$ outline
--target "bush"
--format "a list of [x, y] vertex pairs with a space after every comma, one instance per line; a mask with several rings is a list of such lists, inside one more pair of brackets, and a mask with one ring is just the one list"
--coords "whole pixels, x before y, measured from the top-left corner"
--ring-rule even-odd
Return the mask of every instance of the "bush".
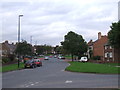
[[6, 63], [10, 61], [10, 59], [6, 57], [2, 57], [2, 63]]
[[15, 59], [15, 55], [11, 54], [9, 54], [8, 57], [10, 60], [10, 61], [14, 61]]
[[101, 56], [93, 56], [92, 59], [95, 60], [101, 60]]

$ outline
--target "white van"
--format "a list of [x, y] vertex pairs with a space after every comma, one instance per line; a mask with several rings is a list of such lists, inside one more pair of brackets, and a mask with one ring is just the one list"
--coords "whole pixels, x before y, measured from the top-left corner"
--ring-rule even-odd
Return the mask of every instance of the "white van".
[[88, 61], [87, 57], [80, 57], [82, 58], [78, 61], [83, 62], [87, 62]]

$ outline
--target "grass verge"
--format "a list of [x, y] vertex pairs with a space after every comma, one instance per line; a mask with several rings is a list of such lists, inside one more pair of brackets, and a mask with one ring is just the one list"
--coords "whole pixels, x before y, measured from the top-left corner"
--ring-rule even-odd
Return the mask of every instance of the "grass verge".
[[86, 62], [87, 63], [79, 62], [68, 62], [70, 63], [70, 67], [69, 65], [65, 70], [67, 71], [78, 72], [89, 73], [93, 73], [106, 74], [118, 74], [119, 73], [120, 75], [120, 71], [118, 71], [120, 68], [120, 67], [110, 66], [112, 65], [106, 64], [98, 64]]
[[72, 59], [72, 57], [70, 56], [65, 56], [66, 59]]
[[18, 69], [18, 64], [13, 64], [1, 67], [0, 68], [0, 72], [6, 72], [16, 70], [24, 68], [24, 63], [20, 63], [20, 65]]

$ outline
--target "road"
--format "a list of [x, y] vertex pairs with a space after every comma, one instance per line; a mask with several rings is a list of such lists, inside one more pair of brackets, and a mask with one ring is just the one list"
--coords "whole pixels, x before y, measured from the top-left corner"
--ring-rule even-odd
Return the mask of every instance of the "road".
[[50, 60], [43, 60], [43, 65], [42, 67], [38, 67], [34, 69], [26, 69], [20, 70], [9, 72], [3, 73], [2, 76], [2, 80], [3, 84], [2, 87], [5, 88], [118, 88], [118, 75], [114, 75], [94, 74], [83, 73], [79, 73], [64, 71], [65, 67], [67, 67], [69, 65], [66, 61], [57, 59], [55, 58], [50, 58]]

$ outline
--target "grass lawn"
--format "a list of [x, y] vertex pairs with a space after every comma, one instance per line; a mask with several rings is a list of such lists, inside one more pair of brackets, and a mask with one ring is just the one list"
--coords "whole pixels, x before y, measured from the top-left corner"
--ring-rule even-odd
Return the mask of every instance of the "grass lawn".
[[24, 68], [24, 63], [20, 63], [20, 65], [18, 69], [18, 64], [13, 64], [1, 67], [0, 68], [0, 72], [4, 72], [16, 70]]
[[120, 63], [106, 63], [106, 65], [116, 66], [120, 66]]
[[120, 67], [115, 67], [113, 63], [113, 65], [105, 64], [98, 64], [86, 62], [87, 63], [79, 62], [70, 62], [68, 63], [72, 64], [65, 69], [67, 71], [77, 72], [90, 73], [94, 73], [107, 74], [118, 74], [119, 73], [120, 75], [120, 70], [118, 73], [118, 71], [120, 68]]
[[68, 59], [72, 59], [72, 57], [71, 56], [67, 56], [66, 54], [65, 58]]

